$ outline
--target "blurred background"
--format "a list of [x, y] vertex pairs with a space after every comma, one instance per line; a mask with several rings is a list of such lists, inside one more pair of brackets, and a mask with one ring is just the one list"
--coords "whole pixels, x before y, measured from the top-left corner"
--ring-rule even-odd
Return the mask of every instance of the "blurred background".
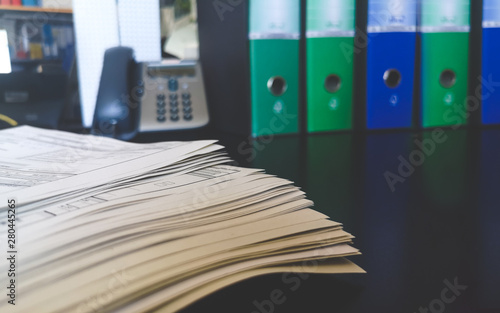
[[[229, 287], [187, 308], [186, 312], [214, 311], [225, 312], [265, 312], [257, 305], [275, 289], [284, 290], [287, 302], [273, 308], [273, 312], [368, 312], [375, 308], [389, 312], [415, 312], [439, 299], [446, 281], [457, 280], [469, 288], [445, 307], [446, 312], [500, 312], [498, 293], [500, 254], [499, 168], [500, 144], [500, 0], [140, 0], [0, 0], [0, 129], [24, 125], [101, 135], [137, 142], [176, 140], [218, 139], [238, 165], [265, 169], [270, 173], [292, 180], [306, 191], [318, 210], [339, 221], [357, 237], [354, 244], [364, 254], [352, 260], [367, 270], [368, 275], [316, 276], [301, 278], [300, 288], [292, 290], [279, 274], [258, 278]], [[431, 311], [445, 311], [435, 306]]]
[[[134, 136], [144, 134], [173, 138], [197, 130], [192, 137], [211, 131], [256, 137], [270, 135], [308, 134], [329, 132], [417, 130], [435, 127], [490, 126], [500, 125], [499, 100], [496, 82], [500, 65], [495, 56], [500, 13], [497, 1], [450, 0], [438, 2], [422, 0], [374, 1], [362, 0], [260, 1], [202, 1], [198, 4], [193, 0], [117, 1], [5, 0], [0, 3], [0, 100], [1, 128], [21, 124], [77, 131], [90, 130], [110, 121], [118, 127], [134, 129]], [[114, 68], [126, 68], [128, 77], [120, 77], [121, 86], [108, 87], [113, 75], [103, 80], [104, 55], [107, 49], [120, 46], [133, 48], [132, 64], [112, 64]], [[113, 116], [96, 116], [96, 107], [106, 108], [117, 102], [130, 113], [132, 122], [117, 113]], [[169, 97], [181, 97], [184, 90], [191, 103], [171, 102]], [[98, 99], [99, 87], [110, 91], [112, 99]], [[108, 136], [120, 137], [121, 130]]]

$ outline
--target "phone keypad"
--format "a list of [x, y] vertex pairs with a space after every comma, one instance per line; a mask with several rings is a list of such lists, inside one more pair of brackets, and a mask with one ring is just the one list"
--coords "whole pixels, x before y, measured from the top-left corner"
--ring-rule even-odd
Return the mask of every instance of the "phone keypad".
[[[170, 79], [168, 85], [170, 92], [167, 98], [167, 94], [161, 93], [157, 94], [157, 121], [161, 123], [165, 122], [169, 119], [174, 122], [178, 122], [181, 118], [187, 121], [191, 121], [193, 118], [193, 110], [191, 98], [191, 93], [185, 89], [180, 95], [176, 92], [171, 92], [179, 89], [178, 82], [174, 79]], [[182, 104], [182, 109], [179, 108], [179, 102], [183, 103]], [[167, 103], [168, 101], [169, 108], [167, 108]], [[167, 113], [169, 113], [169, 117], [168, 118]]]
[[192, 107], [191, 94], [188, 92], [184, 92], [182, 95], [183, 102], [182, 100], [183, 108], [183, 116], [184, 120], [189, 121], [193, 119], [193, 115], [192, 114], [193, 110]]
[[[141, 105], [141, 110], [139, 127], [141, 132], [158, 131], [168, 131], [192, 129], [205, 126], [209, 121], [209, 117], [204, 86], [201, 71], [201, 65], [193, 62], [180, 62], [179, 68], [184, 68], [189, 69], [185, 74], [181, 71], [176, 71], [176, 60], [166, 60], [160, 64], [144, 64], [142, 74], [143, 83], [139, 87], [144, 89], [144, 95], [140, 101]], [[156, 69], [165, 69], [165, 71], [156, 71]], [[195, 75], [190, 75], [191, 71]]]
[[166, 111], [165, 106], [166, 108], [165, 98], [165, 94], [158, 94], [157, 97], [157, 121], [161, 123], [164, 123], [166, 120]]
[[175, 93], [171, 93], [169, 97], [170, 97], [170, 115], [171, 113], [170, 119], [174, 122], [180, 121], [179, 120], [179, 110], [178, 105], [179, 107], [179, 102], [177, 101], [178, 97], [179, 96]]
[[173, 114], [177, 114], [179, 113], [179, 109], [178, 106], [175, 106], [170, 108], [170, 113]]
[[[170, 93], [168, 96], [169, 111], [166, 107], [167, 105], [166, 101], [167, 97], [164, 93], [157, 95], [157, 122], [163, 123], [167, 121], [167, 112], [170, 112], [170, 121], [176, 122], [180, 120], [182, 113], [182, 117], [186, 121], [191, 121], [193, 118], [193, 111], [191, 97], [191, 93], [184, 91], [180, 96], [176, 93]], [[179, 98], [182, 102], [182, 112], [179, 106]], [[170, 88], [170, 80], [169, 82], [169, 90]]]

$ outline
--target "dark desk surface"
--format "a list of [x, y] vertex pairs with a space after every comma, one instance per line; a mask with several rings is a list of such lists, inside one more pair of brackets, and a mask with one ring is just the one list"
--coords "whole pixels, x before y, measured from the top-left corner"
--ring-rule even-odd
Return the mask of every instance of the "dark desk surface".
[[[385, 312], [434, 312], [500, 312], [500, 130], [451, 130], [440, 136], [439, 142], [434, 141], [430, 131], [418, 134], [407, 132], [379, 134], [337, 134], [302, 137], [280, 137], [259, 139], [252, 143], [247, 138], [220, 137], [230, 154], [240, 165], [264, 168], [270, 173], [292, 180], [306, 191], [318, 210], [343, 223], [346, 230], [355, 235], [354, 246], [360, 249], [363, 255], [350, 258], [369, 272], [365, 275], [315, 275], [283, 280], [282, 275], [271, 275], [252, 279], [227, 288], [196, 303], [183, 312]], [[276, 289], [281, 290], [286, 298], [283, 304], [258, 308], [258, 304], [270, 299], [270, 293]], [[447, 290], [446, 281], [453, 284], [456, 279], [458, 284], [468, 286], [457, 296]], [[416, 141], [425, 143], [425, 153]], [[387, 176], [393, 184], [392, 191]]]

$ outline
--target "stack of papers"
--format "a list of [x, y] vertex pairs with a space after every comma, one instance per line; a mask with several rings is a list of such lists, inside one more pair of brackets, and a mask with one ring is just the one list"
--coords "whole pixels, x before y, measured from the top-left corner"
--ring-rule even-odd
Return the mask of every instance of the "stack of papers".
[[24, 126], [0, 131], [0, 225], [1, 251], [13, 258], [0, 260], [0, 276], [14, 272], [7, 299], [0, 302], [0, 312], [143, 312], [147, 311], [174, 312], [213, 292], [231, 284], [254, 276], [279, 272], [346, 273], [362, 273], [363, 270], [343, 257], [359, 254], [358, 250], [349, 245], [353, 237], [342, 230], [341, 224], [309, 208], [314, 204], [291, 182], [266, 174], [261, 170], [235, 167], [214, 141], [174, 142], [147, 144], [133, 144], [106, 138], [39, 129]]

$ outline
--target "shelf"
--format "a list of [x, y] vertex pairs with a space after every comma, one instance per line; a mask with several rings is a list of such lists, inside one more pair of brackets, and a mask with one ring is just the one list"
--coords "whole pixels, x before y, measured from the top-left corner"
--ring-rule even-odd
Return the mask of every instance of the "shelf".
[[31, 12], [38, 12], [53, 13], [72, 14], [72, 9], [66, 9], [46, 8], [41, 7], [23, 6], [2, 5], [0, 5], [0, 10], [16, 11]]

